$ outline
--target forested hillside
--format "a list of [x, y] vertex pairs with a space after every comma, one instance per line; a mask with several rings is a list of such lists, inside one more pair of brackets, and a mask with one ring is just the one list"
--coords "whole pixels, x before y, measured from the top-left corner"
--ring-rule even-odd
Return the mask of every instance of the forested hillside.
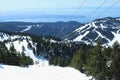
[[[6, 33], [1, 32], [0, 37], [0, 63], [10, 65], [14, 65], [24, 67], [33, 64], [39, 63], [38, 61], [41, 57], [49, 61], [49, 64], [52, 65], [60, 66], [65, 67], [69, 67], [67, 66], [73, 67], [84, 73], [93, 77], [94, 79], [99, 80], [119, 80], [120, 72], [120, 49], [120, 44], [117, 42], [114, 43], [113, 46], [103, 46], [100, 41], [95, 46], [91, 45], [87, 45], [82, 43], [74, 42], [62, 42], [59, 38], [50, 36], [46, 36], [40, 37], [42, 36], [37, 36], [25, 34], [21, 34], [15, 33], [17, 34], [11, 33]], [[16, 48], [17, 46], [15, 45], [18, 45], [18, 47], [21, 47], [20, 50]], [[33, 56], [30, 55], [32, 54]]]
[[120, 44], [116, 42], [117, 43], [112, 44], [114, 45], [110, 47], [102, 47], [101, 43], [99, 42], [97, 45], [90, 48], [89, 49], [83, 48], [83, 46], [81, 46], [81, 48], [74, 54], [72, 60], [71, 58], [71, 62], [70, 66], [74, 67], [84, 73], [88, 75], [94, 76], [93, 77], [94, 79], [99, 80], [120, 80]]

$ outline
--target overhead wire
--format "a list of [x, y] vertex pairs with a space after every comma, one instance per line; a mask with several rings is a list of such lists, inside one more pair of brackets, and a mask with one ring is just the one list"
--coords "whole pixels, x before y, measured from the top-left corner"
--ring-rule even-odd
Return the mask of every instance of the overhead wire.
[[97, 17], [98, 18], [104, 14], [112, 8], [117, 4], [120, 2], [120, 0], [118, 0], [115, 2], [110, 6], [99, 14]]
[[[92, 16], [105, 4], [108, 0], [104, 0], [92, 13], [85, 18], [86, 20], [86, 18], [90, 18]], [[120, 3], [120, 0], [117, 1], [110, 6], [99, 14], [97, 17], [97, 18], [104, 14], [117, 4], [119, 1]], [[83, 1], [73, 14], [72, 16], [75, 16], [85, 3], [87, 0], [83, 0]], [[63, 29], [61, 32], [64, 34], [64, 33]], [[66, 25], [67, 27], [68, 22]]]
[[[87, 0], [83, 0], [79, 6], [71, 16], [74, 17], [82, 7], [85, 3]], [[68, 24], [69, 22], [67, 22], [65, 27], [62, 28], [61, 32], [64, 36], [65, 35], [64, 30], [64, 29]], [[70, 17], [70, 20], [69, 21], [72, 19]]]
[[73, 16], [77, 14], [75, 13], [78, 13], [79, 9], [80, 10], [87, 0], [83, 0], [83, 1], [73, 14]]
[[92, 16], [104, 5], [108, 0], [104, 0], [92, 13], [86, 17], [83, 21], [86, 19], [91, 17]]

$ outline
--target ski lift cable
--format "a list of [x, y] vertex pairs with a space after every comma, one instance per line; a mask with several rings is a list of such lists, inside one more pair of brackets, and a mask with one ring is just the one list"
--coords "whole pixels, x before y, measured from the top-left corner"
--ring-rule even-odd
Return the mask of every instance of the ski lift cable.
[[120, 2], [120, 0], [118, 0], [115, 2], [110, 6], [98, 15], [97, 17], [99, 17], [103, 15], [112, 8], [117, 4]]
[[78, 13], [79, 9], [80, 10], [87, 0], [84, 0], [76, 10], [73, 14], [73, 16], [77, 14], [75, 13]]
[[108, 0], [104, 0], [92, 13], [86, 17], [83, 21], [86, 19], [91, 17], [92, 16], [104, 5]]
[[[82, 2], [76, 10], [72, 15], [72, 17], [76, 15], [81, 8], [87, 0], [83, 0]], [[65, 27], [62, 28], [61, 32], [64, 36], [65, 35], [64, 30], [64, 28], [68, 25], [68, 21], [65, 26]], [[71, 19], [71, 18], [67, 20], [69, 21], [73, 19]]]

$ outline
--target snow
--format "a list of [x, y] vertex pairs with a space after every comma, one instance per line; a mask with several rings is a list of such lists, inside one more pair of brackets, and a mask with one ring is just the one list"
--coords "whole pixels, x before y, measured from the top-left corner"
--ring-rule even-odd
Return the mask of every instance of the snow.
[[[100, 28], [105, 29], [103, 28], [108, 28], [106, 27], [102, 24], [99, 25], [101, 26], [96, 26], [95, 23], [97, 22], [92, 22], [88, 24], [86, 24], [86, 25], [79, 28], [74, 31], [75, 32], [79, 32], [80, 35], [76, 37], [73, 41], [82, 41], [82, 39], [83, 38], [88, 34], [89, 34], [90, 29], [89, 31], [89, 29], [93, 27], [94, 28], [93, 31], [95, 31], [98, 35], [95, 39], [96, 41], [99, 37], [104, 38], [109, 42], [111, 41], [106, 37], [104, 36], [98, 31], [96, 29], [100, 27]], [[81, 33], [82, 33], [85, 32], [82, 36]], [[86, 43], [86, 41], [83, 41], [84, 42]], [[88, 41], [87, 44], [89, 44]], [[92, 40], [92, 42], [93, 42], [93, 41]]]
[[107, 67], [110, 67], [112, 62], [113, 61], [107, 61], [107, 64], [106, 62]]
[[[22, 52], [22, 48], [24, 45], [25, 50], [24, 52], [26, 56], [30, 56], [33, 60], [34, 61], [34, 65], [30, 65], [30, 66], [25, 68], [16, 66], [11, 66], [0, 64], [0, 79], [3, 80], [19, 80], [17, 79], [22, 80], [88, 80], [92, 77], [87, 77], [86, 75], [81, 73], [77, 70], [73, 68], [67, 67], [66, 67], [52, 66], [49, 65], [49, 61], [41, 57], [37, 56], [34, 55], [33, 50], [32, 48], [28, 48], [28, 45], [27, 38], [31, 44], [33, 48], [36, 48], [37, 43], [34, 43], [33, 45], [32, 39], [28, 36], [23, 36], [13, 35], [11, 36], [7, 34], [0, 33], [2, 36], [1, 38], [0, 36], [0, 41], [8, 40], [12, 40], [9, 42], [5, 43], [6, 46], [9, 50], [12, 43], [15, 48], [17, 50], [15, 51]], [[51, 42], [56, 42], [53, 40], [51, 40]], [[83, 36], [87, 34], [86, 32]], [[20, 37], [20, 41], [19, 39]]]
[[112, 33], [114, 36], [113, 40], [107, 45], [113, 46], [112, 45], [117, 41], [119, 44], [120, 42], [120, 34], [113, 32]]
[[[33, 50], [28, 48], [27, 45], [28, 47], [28, 42], [26, 40], [20, 41], [18, 40], [13, 42], [7, 43], [6, 42], [6, 47], [7, 47], [9, 51], [11, 44], [13, 44], [13, 45], [16, 50], [17, 51], [21, 53], [22, 51], [22, 47], [24, 46], [25, 47], [25, 51], [24, 52], [26, 56], [28, 56], [34, 60], [32, 61], [36, 61], [38, 59], [34, 56], [33, 51]], [[31, 43], [32, 45], [32, 42]]]
[[9, 39], [9, 36], [7, 34], [1, 33], [0, 34], [0, 41], [3, 41]]
[[98, 25], [97, 27], [93, 21], [91, 24], [93, 26], [91, 27], [98, 28]]
[[82, 33], [90, 29], [91, 27], [91, 26], [87, 28], [86, 29], [81, 31]]
[[100, 24], [100, 25], [103, 31], [104, 28], [108, 28], [102, 24]]
[[33, 65], [28, 67], [30, 68], [23, 68], [15, 66], [1, 65], [0, 66], [0, 79], [3, 80], [87, 80], [91, 79], [91, 77], [87, 77], [86, 75], [81, 73], [77, 70], [73, 69], [75, 68], [66, 67], [62, 68], [64, 67], [54, 66], [49, 66], [41, 67]]
[[77, 37], [72, 41], [81, 41], [83, 37], [85, 37], [89, 32], [90, 31], [86, 31], [84, 34]]
[[96, 37], [99, 38], [100, 37], [106, 39], [109, 43], [110, 41], [110, 40], [104, 36], [99, 32], [97, 30], [93, 30], [98, 34], [99, 37]]
[[100, 20], [98, 21], [94, 21], [95, 23], [99, 22], [97, 23], [102, 22], [103, 23], [107, 21], [108, 20]]
[[25, 32], [31, 29], [32, 28], [31, 24], [30, 26], [26, 26], [28, 27], [20, 32]]
[[115, 19], [118, 20], [120, 20], [120, 18]]
[[118, 29], [117, 32], [118, 35], [120, 33], [120, 29]]
[[38, 25], [40, 24], [35, 25], [39, 28], [41, 28], [45, 25], [44, 24]]
[[51, 44], [52, 43], [55, 43], [58, 42], [52, 39], [50, 39]]
[[[4, 42], [2, 41], [7, 40], [12, 40], [20, 38], [26, 38], [26, 36], [13, 35], [9, 35], [4, 33], [0, 33], [0, 41]], [[28, 39], [31, 39], [29, 38], [31, 37], [27, 36]]]
[[86, 24], [86, 25], [79, 28], [74, 31], [75, 32], [79, 32], [88, 26], [90, 24]]
[[[24, 52], [26, 56], [28, 56], [33, 59], [33, 61], [35, 65], [44, 66], [48, 66], [49, 65], [49, 61], [45, 59], [41, 59], [41, 58], [35, 55], [34, 56], [33, 49], [34, 47], [36, 51], [36, 47], [37, 43], [35, 43], [33, 44], [32, 40], [29, 36], [25, 36], [13, 35], [9, 35], [4, 33], [0, 33], [0, 41], [2, 41], [2, 42], [6, 40], [11, 40], [7, 42], [6, 41], [5, 45], [9, 51], [11, 45], [12, 46], [13, 45], [16, 51], [20, 53], [23, 51], [22, 48], [24, 45], [25, 51]], [[33, 48], [28, 48], [28, 42], [30, 43], [32, 47]], [[28, 39], [28, 41], [26, 40]]]

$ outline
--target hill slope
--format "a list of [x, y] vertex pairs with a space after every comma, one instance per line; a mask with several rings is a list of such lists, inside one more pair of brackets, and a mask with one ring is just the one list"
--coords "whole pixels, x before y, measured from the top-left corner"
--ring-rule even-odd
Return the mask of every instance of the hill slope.
[[[13, 46], [16, 52], [14, 53], [18, 54], [18, 53], [22, 54], [24, 51], [25, 56], [29, 56], [33, 61], [35, 65], [37, 61], [37, 65], [39, 63], [41, 65], [44, 60], [44, 65], [48, 65], [49, 62], [43, 58], [39, 57], [36, 55], [34, 54], [38, 54], [36, 52], [36, 47], [37, 43], [33, 42], [32, 38], [29, 36], [17, 34], [12, 35], [14, 34], [11, 35], [4, 32], [0, 32], [0, 41], [4, 43], [7, 49], [6, 51], [11, 49], [12, 45]], [[41, 61], [42, 59], [42, 62]]]
[[50, 35], [59, 37], [63, 38], [69, 33], [75, 29], [78, 28], [79, 24], [80, 25], [82, 24], [74, 21], [69, 21], [71, 22], [53, 22], [49, 23], [45, 22], [34, 23], [30, 22], [0, 22], [0, 30], [3, 31], [16, 32], [27, 33], [36, 35], [40, 36], [41, 35]]
[[[21, 53], [23, 51], [25, 54], [25, 56], [29, 56], [34, 62], [34, 65], [30, 65], [27, 67], [22, 68], [24, 67], [11, 66], [9, 64], [9, 66], [4, 64], [0, 64], [0, 79], [5, 80], [14, 80], [18, 79], [25, 80], [40, 80], [38, 79], [46, 80], [50, 79], [51, 80], [88, 80], [92, 77], [87, 77], [86, 75], [81, 73], [77, 70], [73, 69], [75, 68], [66, 67], [52, 66], [49, 65], [49, 61], [45, 59], [44, 58], [37, 55], [36, 50], [37, 47], [36, 47], [38, 43], [34, 42], [33, 38], [30, 36], [15, 34], [12, 33], [12, 35], [10, 34], [8, 34], [4, 32], [0, 32], [0, 41], [4, 43], [7, 48], [6, 51], [7, 49], [9, 50], [11, 46], [15, 46], [14, 47], [16, 51]], [[49, 44], [51, 41], [51, 43], [55, 43], [57, 42], [58, 45], [58, 42], [56, 41], [51, 39], [50, 40]], [[44, 39], [41, 40], [46, 41], [48, 40], [44, 38]], [[34, 54], [34, 50], [35, 48], [35, 52]], [[46, 43], [42, 44], [45, 45], [45, 44]], [[63, 55], [65, 56], [64, 53]], [[1, 55], [1, 51], [0, 53]], [[8, 56], [7, 58], [9, 58]]]
[[80, 27], [76, 29], [71, 33], [69, 35], [67, 38], [74, 41], [83, 42], [89, 44], [95, 44], [98, 40], [102, 41], [102, 44], [110, 44], [110, 45], [114, 43], [116, 41], [120, 42], [120, 38], [119, 40], [120, 34], [120, 18], [116, 18], [106, 17], [108, 18], [98, 19], [86, 24], [83, 25], [85, 26], [80, 26]]

